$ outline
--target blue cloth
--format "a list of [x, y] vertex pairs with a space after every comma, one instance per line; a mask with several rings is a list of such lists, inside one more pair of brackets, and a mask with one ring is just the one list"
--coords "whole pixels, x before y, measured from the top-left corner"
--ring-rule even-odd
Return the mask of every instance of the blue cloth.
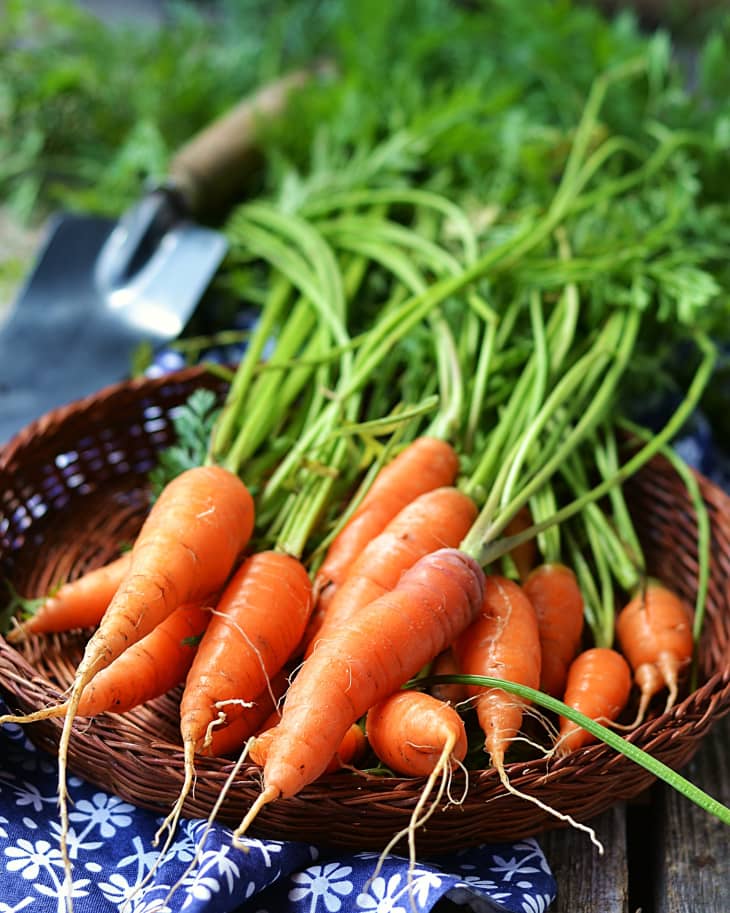
[[[145, 880], [160, 856], [151, 843], [161, 821], [157, 815], [134, 806], [72, 775], [69, 779], [70, 813], [69, 853], [73, 863], [73, 905], [75, 913], [355, 913], [427, 913], [443, 896], [479, 912], [545, 913], [554, 897], [556, 885], [538, 843], [531, 839], [464, 850], [445, 857], [419, 860], [409, 881], [414, 905], [409, 898], [408, 861], [398, 856], [388, 856], [377, 876], [372, 878], [379, 854], [370, 852], [333, 851], [301, 843], [247, 839], [247, 853], [232, 846], [230, 830], [198, 820], [182, 821], [172, 844], [149, 881]], [[55, 758], [35, 749], [20, 726], [8, 725], [0, 729], [0, 913], [66, 913], [56, 796], [57, 772]]]

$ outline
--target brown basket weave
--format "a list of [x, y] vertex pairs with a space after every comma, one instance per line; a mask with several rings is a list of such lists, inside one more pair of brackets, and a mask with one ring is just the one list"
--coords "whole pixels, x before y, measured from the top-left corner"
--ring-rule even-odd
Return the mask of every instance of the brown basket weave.
[[[25, 597], [44, 595], [57, 580], [76, 576], [114, 556], [122, 543], [135, 537], [147, 506], [146, 478], [159, 450], [172, 441], [171, 415], [197, 385], [222, 391], [221, 383], [201, 369], [190, 369], [164, 378], [124, 383], [48, 415], [21, 432], [0, 456], [0, 575]], [[69, 764], [75, 773], [131, 802], [166, 814], [180, 790], [184, 771], [176, 723], [177, 691], [122, 716], [109, 714], [76, 723]], [[250, 833], [255, 835], [377, 850], [409, 822], [423, 781], [337, 773], [307, 788], [296, 798], [274, 802], [263, 809]], [[730, 710], [730, 498], [703, 478], [699, 480], [711, 515], [713, 561], [700, 659], [700, 687], [667, 713], [649, 720], [630, 735], [632, 741], [675, 769], [686, 764], [713, 722]], [[617, 802], [637, 795], [653, 781], [651, 774], [603, 745], [593, 745], [566, 758], [515, 763], [507, 768], [513, 785], [583, 822]], [[694, 602], [697, 574], [694, 514], [684, 488], [666, 461], [657, 458], [631, 481], [630, 492], [651, 570]], [[494, 770], [471, 771], [466, 801], [440, 810], [418, 834], [419, 852], [440, 852], [488, 841], [518, 839], [560, 824], [552, 815], [504, 791]], [[0, 638], [0, 683], [10, 707], [25, 712], [53, 704], [70, 681], [84, 641], [81, 634], [35, 638], [17, 650]], [[186, 816], [207, 816], [233, 765], [229, 760], [200, 758], [196, 789], [185, 805]], [[243, 766], [220, 812], [220, 820], [235, 826], [261, 790], [259, 770]], [[54, 753], [62, 724], [58, 719], [28, 725], [28, 735], [40, 747]]]

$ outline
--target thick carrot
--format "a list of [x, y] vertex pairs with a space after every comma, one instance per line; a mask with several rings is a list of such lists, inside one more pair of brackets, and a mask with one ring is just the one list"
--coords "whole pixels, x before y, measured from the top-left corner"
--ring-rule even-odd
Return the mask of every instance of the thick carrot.
[[634, 679], [640, 691], [640, 702], [637, 714], [637, 722], [642, 719], [651, 699], [665, 687], [669, 690], [664, 711], [674, 706], [678, 692], [678, 680], [681, 670], [690, 662], [694, 646], [691, 625], [691, 611], [679, 596], [658, 582], [649, 582], [620, 612], [616, 621], [616, 633], [619, 645], [633, 671]]
[[280, 671], [301, 639], [312, 605], [311, 582], [305, 568], [297, 559], [278, 551], [268, 550], [250, 556], [233, 576], [223, 593], [200, 644], [186, 681], [180, 708], [180, 728], [184, 743], [197, 750], [202, 747], [209, 726], [223, 711], [229, 721], [245, 712], [244, 703], [255, 701], [267, 686], [271, 677]]
[[315, 590], [317, 605], [325, 611], [337, 588], [344, 580], [353, 562], [368, 543], [379, 534], [404, 506], [421, 494], [432, 489], [453, 484], [459, 469], [458, 455], [449, 444], [436, 438], [422, 436], [412, 442], [381, 470], [346, 524], [333, 540], [315, 577]]
[[422, 494], [406, 505], [389, 523], [386, 528], [365, 547], [336, 591], [325, 612], [319, 631], [307, 647], [307, 653], [314, 649], [320, 638], [346, 624], [365, 605], [392, 589], [404, 571], [423, 556], [440, 548], [458, 546], [476, 518], [477, 509], [472, 499], [454, 487], [441, 487]]
[[[221, 743], [231, 743], [225, 734], [225, 725], [236, 725], [228, 737], [236, 741], [242, 730], [249, 730], [247, 723], [237, 723], [237, 719], [247, 715], [247, 706], [256, 702], [300, 642], [312, 608], [312, 586], [307, 571], [298, 559], [275, 549], [253, 554], [244, 562], [229, 582], [202, 639], [185, 683], [180, 708], [180, 730], [183, 742], [184, 778], [180, 794], [158, 833], [166, 827], [172, 835], [194, 781], [195, 771], [195, 753], [208, 753], [215, 731], [219, 751]], [[275, 704], [276, 698], [272, 688], [271, 701]]]
[[81, 628], [94, 627], [98, 625], [130, 565], [132, 553], [126, 552], [118, 558], [75, 579], [64, 584], [44, 601], [33, 615], [22, 622], [9, 632], [6, 638], [9, 643], [20, 643], [32, 634], [61, 632]]
[[192, 662], [201, 637], [211, 617], [210, 607], [191, 605], [177, 609], [141, 640], [133, 644], [104, 669], [97, 673], [84, 691], [77, 709], [78, 716], [94, 716], [106, 711], [121, 713], [167, 692], [183, 682]]
[[[507, 578], [495, 575], [486, 577], [482, 610], [477, 619], [456, 641], [454, 647], [459, 667], [464, 674], [490, 676], [507, 680], [534, 688], [539, 687], [541, 656], [537, 618], [534, 608], [520, 586]], [[485, 735], [485, 747], [495, 768], [504, 780], [504, 759], [509, 746], [520, 730], [527, 702], [498, 688], [486, 688], [470, 685], [467, 692], [474, 698], [479, 723]]]
[[[592, 719], [602, 722], [615, 721], [626, 705], [631, 689], [631, 674], [628, 664], [621, 654], [611, 648], [591, 648], [577, 655], [570, 667], [563, 702]], [[561, 716], [558, 743], [559, 753], [567, 753], [595, 741], [594, 737], [578, 724]]]
[[570, 568], [560, 563], [549, 563], [541, 565], [530, 573], [523, 585], [523, 590], [531, 602], [537, 615], [541, 652], [540, 690], [558, 698], [563, 695], [569, 666], [580, 649], [584, 624], [584, 601], [576, 576]]
[[66, 782], [67, 757], [73, 722], [85, 688], [97, 673], [107, 666], [131, 644], [141, 639], [180, 606], [201, 601], [221, 589], [251, 536], [254, 519], [254, 504], [248, 489], [237, 476], [220, 467], [206, 466], [186, 470], [167, 485], [154, 504], [133, 546], [130, 565], [97, 629], [88, 642], [74, 677], [58, 748], [59, 776], [58, 794], [61, 823], [61, 850], [68, 877], [70, 870], [67, 847], [68, 817]]
[[429, 776], [433, 771], [463, 760], [467, 750], [467, 738], [463, 719], [452, 706], [426, 693], [410, 690], [403, 690], [394, 693], [370, 708], [366, 718], [366, 733], [369, 744], [379, 759], [393, 771], [409, 776]]
[[469, 625], [481, 610], [485, 575], [476, 561], [458, 549], [442, 549], [425, 556], [403, 574], [396, 587], [364, 608], [350, 624], [320, 642], [318, 648], [304, 661], [285, 698], [281, 722], [273, 729], [264, 757], [254, 740], [250, 757], [264, 768], [264, 789], [236, 832], [242, 834], [263, 805], [281, 796], [292, 796], [321, 775], [336, 752], [348, 728], [373, 705], [397, 689], [451, 643], [457, 635]]

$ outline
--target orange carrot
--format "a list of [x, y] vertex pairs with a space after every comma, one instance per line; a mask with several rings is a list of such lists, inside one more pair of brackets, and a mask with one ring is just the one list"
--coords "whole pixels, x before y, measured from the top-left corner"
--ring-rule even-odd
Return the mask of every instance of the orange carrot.
[[677, 698], [679, 673], [691, 660], [694, 645], [691, 627], [691, 611], [679, 596], [658, 582], [650, 582], [619, 613], [616, 623], [616, 631], [618, 642], [634, 673], [634, 679], [640, 690], [640, 703], [637, 715], [637, 723], [641, 720], [653, 696], [666, 687], [669, 691], [664, 711], [670, 710]]
[[[358, 722], [354, 722], [346, 732], [336, 752], [324, 770], [323, 774], [334, 773], [346, 766], [351, 765], [364, 754], [368, 743], [364, 732]], [[267, 746], [275, 737], [274, 729], [280, 720], [279, 712], [272, 714], [256, 735], [256, 741], [257, 745], [256, 756], [265, 755], [268, 750]]]
[[251, 759], [264, 767], [264, 789], [240, 825], [236, 835], [241, 835], [262, 806], [280, 796], [292, 796], [321, 775], [337, 750], [348, 728], [378, 701], [395, 691], [445, 648], [477, 616], [482, 604], [484, 575], [476, 560], [456, 549], [442, 549], [425, 556], [403, 574], [395, 588], [366, 606], [347, 627], [321, 640], [317, 649], [304, 661], [285, 698], [281, 722], [273, 729], [264, 754], [257, 751], [256, 739], [251, 749]]
[[[535, 688], [539, 685], [541, 660], [537, 618], [533, 606], [519, 585], [509, 579], [494, 575], [486, 578], [482, 610], [478, 618], [457, 640], [454, 647], [459, 667], [464, 674], [492, 676]], [[471, 685], [467, 687], [470, 696], [474, 697], [478, 720], [485, 735], [485, 747], [502, 780], [507, 780], [504, 771], [504, 758], [507, 750], [520, 729], [527, 701], [496, 687], [488, 688]]]
[[457, 547], [467, 533], [477, 514], [477, 509], [470, 497], [453, 487], [440, 487], [420, 495], [404, 507], [390, 522], [385, 529], [365, 547], [336, 591], [327, 608], [317, 635], [308, 645], [307, 653], [312, 652], [320, 638], [346, 624], [362, 607], [393, 588], [404, 571], [424, 555], [444, 547]]
[[453, 484], [459, 469], [458, 456], [449, 444], [439, 439], [423, 436], [411, 443], [381, 470], [347, 523], [332, 541], [322, 564], [315, 577], [315, 591], [317, 606], [325, 611], [337, 588], [344, 580], [353, 562], [371, 539], [378, 535], [405, 505], [421, 494], [432, 489]]
[[[613, 721], [617, 718], [627, 703], [631, 687], [631, 674], [628, 664], [621, 654], [611, 648], [591, 648], [579, 654], [570, 666], [563, 702], [590, 718], [600, 722]], [[560, 753], [567, 753], [595, 741], [594, 737], [578, 724], [561, 716], [558, 745]]]
[[[440, 700], [456, 705], [466, 700], [468, 696], [466, 685], [458, 683], [441, 683], [432, 685], [430, 689], [430, 694]], [[435, 676], [461, 674], [453, 649], [450, 647], [435, 658], [429, 673]]]
[[223, 586], [252, 533], [254, 517], [253, 498], [238, 476], [220, 467], [206, 466], [193, 468], [180, 474], [166, 486], [151, 509], [133, 546], [130, 565], [97, 629], [87, 643], [72, 684], [58, 750], [59, 776], [58, 796], [61, 822], [61, 851], [68, 878], [71, 874], [67, 843], [68, 811], [66, 781], [67, 758], [73, 722], [84, 690], [96, 674], [107, 666], [129, 646], [150, 632], [179, 606], [202, 601]]
[[[282, 552], [269, 550], [250, 556], [233, 576], [225, 590], [203, 637], [186, 680], [180, 707], [180, 731], [183, 739], [184, 779], [179, 796], [159, 832], [167, 828], [171, 837], [194, 781], [196, 752], [205, 753], [212, 743], [212, 735], [222, 722], [235, 727], [232, 736], [248, 726], [235, 722], [269, 685], [271, 678], [280, 672], [301, 639], [312, 608], [312, 587], [307, 571], [299, 560]], [[272, 690], [272, 705], [277, 700]], [[218, 737], [219, 743], [225, 739], [221, 733]]]
[[186, 681], [180, 708], [180, 727], [184, 744], [197, 750], [201, 748], [210, 725], [223, 712], [229, 721], [244, 713], [244, 703], [256, 700], [274, 675], [280, 671], [300, 640], [311, 609], [311, 581], [304, 567], [297, 559], [278, 551], [270, 550], [251, 555], [237, 571], [225, 589], [201, 642]]
[[81, 628], [94, 627], [99, 623], [131, 562], [131, 552], [126, 552], [118, 558], [75, 579], [64, 584], [44, 601], [35, 613], [8, 633], [6, 638], [9, 643], [20, 643], [32, 634], [60, 632]]
[[366, 733], [369, 744], [379, 759], [393, 771], [409, 776], [428, 776], [436, 769], [464, 759], [467, 749], [467, 738], [463, 720], [452, 706], [426, 693], [410, 690], [397, 691], [369, 709], [366, 719]]
[[556, 697], [561, 697], [564, 691], [568, 668], [580, 649], [584, 623], [584, 604], [582, 594], [575, 575], [571, 569], [560, 563], [548, 563], [540, 566], [530, 573], [523, 585], [523, 589], [536, 611], [541, 649], [541, 665], [540, 690]]
[[199, 605], [189, 605], [176, 610], [141, 640], [132, 645], [92, 679], [82, 695], [77, 711], [78, 716], [94, 716], [105, 711], [121, 713], [167, 692], [183, 682], [192, 662], [201, 637], [211, 617], [210, 608]]
[[198, 753], [205, 756], [218, 757], [240, 753], [248, 738], [266, 728], [275, 725], [280, 716], [277, 706], [289, 683], [289, 672], [283, 669], [271, 678], [270, 682], [255, 699], [234, 719], [229, 722], [222, 710], [219, 716], [221, 725], [217, 726], [214, 722], [209, 728], [208, 733], [198, 749]]

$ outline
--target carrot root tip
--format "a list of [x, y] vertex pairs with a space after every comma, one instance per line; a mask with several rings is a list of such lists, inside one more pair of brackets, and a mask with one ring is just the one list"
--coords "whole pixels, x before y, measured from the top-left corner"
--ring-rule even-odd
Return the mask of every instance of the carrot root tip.
[[265, 787], [254, 802], [249, 810], [233, 833], [233, 843], [237, 848], [247, 850], [247, 845], [240, 839], [244, 836], [251, 824], [265, 805], [279, 798], [281, 794], [280, 790], [275, 785], [270, 785]]

